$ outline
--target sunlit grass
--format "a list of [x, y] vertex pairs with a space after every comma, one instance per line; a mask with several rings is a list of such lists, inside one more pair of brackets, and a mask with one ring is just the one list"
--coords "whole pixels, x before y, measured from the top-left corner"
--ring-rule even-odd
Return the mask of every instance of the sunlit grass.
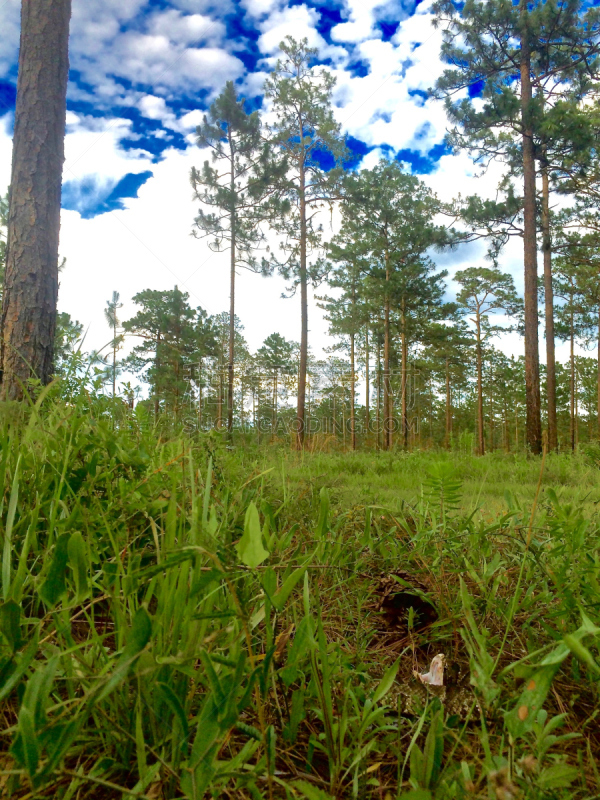
[[[594, 453], [547, 457], [535, 507], [541, 460], [497, 453], [478, 459], [462, 453], [294, 453], [288, 449], [228, 443], [218, 434], [195, 439], [161, 432], [143, 415], [83, 394], [67, 405], [48, 397], [40, 410], [4, 419], [0, 460], [3, 478], [0, 643], [0, 794], [17, 798], [283, 798], [386, 798], [593, 797], [600, 791], [597, 724], [600, 603], [600, 534], [595, 505], [599, 497]], [[446, 685], [428, 689], [413, 673], [426, 673], [436, 654], [446, 656]]]

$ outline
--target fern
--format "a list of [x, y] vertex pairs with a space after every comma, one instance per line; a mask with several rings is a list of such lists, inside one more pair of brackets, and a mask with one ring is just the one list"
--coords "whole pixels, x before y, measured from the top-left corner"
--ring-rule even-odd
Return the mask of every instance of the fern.
[[440, 512], [442, 519], [449, 510], [456, 510], [461, 500], [463, 483], [460, 479], [456, 477], [456, 471], [452, 464], [446, 461], [440, 461], [433, 465], [428, 471], [427, 478], [424, 482], [424, 487], [426, 495], [431, 502], [439, 502]]

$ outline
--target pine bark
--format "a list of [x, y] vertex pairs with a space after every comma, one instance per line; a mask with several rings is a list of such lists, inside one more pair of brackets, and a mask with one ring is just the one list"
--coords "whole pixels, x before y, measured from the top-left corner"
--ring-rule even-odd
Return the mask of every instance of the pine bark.
[[[377, 450], [381, 449], [381, 407], [382, 385], [381, 351], [381, 345], [379, 337], [377, 340], [377, 393], [376, 416], [376, 448]], [[378, 322], [382, 321], [379, 318]]]
[[230, 135], [229, 141], [230, 145], [231, 171], [230, 176], [231, 209], [230, 230], [231, 234], [230, 251], [230, 305], [229, 328], [228, 363], [227, 422], [228, 436], [232, 437], [233, 427], [233, 409], [234, 371], [235, 320], [235, 273], [237, 249], [237, 234], [235, 200], [235, 149]]
[[481, 327], [481, 319], [478, 312], [476, 315], [476, 349], [477, 371], [477, 415], [478, 437], [478, 454], [482, 456], [485, 454], [484, 423], [483, 408], [483, 385], [482, 362]]
[[598, 362], [597, 385], [597, 417], [598, 437], [600, 441], [600, 309], [599, 307], [598, 328]]
[[445, 368], [446, 390], [446, 415], [445, 445], [446, 449], [450, 449], [450, 445], [452, 432], [452, 415], [451, 392], [450, 374], [449, 363], [449, 359], [446, 358]]
[[403, 297], [402, 301], [401, 322], [402, 327], [401, 336], [401, 354], [402, 358], [401, 381], [401, 405], [402, 423], [403, 445], [404, 449], [408, 449], [409, 441], [408, 408], [407, 396], [408, 380], [408, 345], [406, 331], [406, 323], [405, 300]]
[[0, 347], [0, 365], [2, 377], [1, 399], [18, 400], [22, 398], [24, 382], [35, 376], [45, 385], [52, 378], [58, 290], [58, 259], [61, 193], [66, 115], [66, 95], [69, 66], [68, 51], [71, 0], [22, 0], [21, 33], [13, 150], [6, 269], [2, 313], [2, 337]]
[[155, 423], [157, 423], [159, 418], [160, 406], [159, 384], [160, 376], [160, 357], [159, 353], [161, 342], [161, 333], [159, 329], [157, 336], [156, 343], [155, 366], [154, 389], [154, 411]]
[[307, 237], [305, 169], [302, 162], [300, 170], [300, 264], [301, 323], [300, 362], [299, 366], [297, 410], [296, 445], [298, 450], [303, 449], [305, 437], [305, 406], [308, 341], [308, 299], [307, 256]]
[[550, 451], [558, 451], [558, 443], [556, 401], [555, 341], [554, 324], [554, 310], [550, 224], [549, 201], [549, 186], [548, 167], [544, 152], [544, 159], [542, 167], [542, 242], [544, 273], [545, 327], [547, 374], [547, 389], [548, 447]]
[[[369, 341], [369, 328], [367, 324], [365, 336], [365, 377], [366, 381], [365, 400], [365, 440], [368, 439], [370, 431], [370, 367], [369, 362], [370, 358]], [[600, 358], [599, 360], [599, 431], [600, 429]], [[600, 350], [600, 337], [599, 339], [599, 352]], [[600, 335], [600, 326], [599, 328], [599, 337]]]
[[571, 307], [570, 322], [570, 439], [571, 451], [575, 452], [575, 372], [574, 349], [574, 342], [575, 338], [574, 327], [574, 315], [573, 310]]
[[388, 450], [392, 448], [392, 409], [390, 363], [391, 346], [390, 323], [390, 307], [389, 284], [390, 278], [389, 255], [386, 251], [386, 284], [384, 330], [384, 405], [383, 413], [384, 417], [384, 449]]
[[542, 450], [540, 382], [539, 375], [538, 309], [536, 218], [536, 176], [532, 116], [531, 56], [528, 35], [528, 12], [525, 0], [521, 0], [521, 12], [522, 20], [520, 73], [521, 81], [521, 106], [524, 194], [524, 300], [526, 407], [526, 438], [528, 448], [532, 454], [539, 454]]
[[351, 449], [356, 451], [356, 431], [355, 408], [355, 335], [351, 334], [351, 341], [351, 405], [350, 403], [351, 417], [350, 421], [351, 427]]

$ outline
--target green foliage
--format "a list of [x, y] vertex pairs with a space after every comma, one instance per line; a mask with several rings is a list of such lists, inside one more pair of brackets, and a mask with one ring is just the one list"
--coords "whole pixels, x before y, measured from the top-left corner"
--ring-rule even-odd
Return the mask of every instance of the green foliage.
[[[586, 727], [589, 704], [557, 713], [551, 686], [593, 697], [597, 691], [600, 569], [593, 557], [599, 537], [596, 519], [545, 491], [530, 550], [525, 550], [519, 535], [531, 512], [523, 497], [497, 517], [486, 508], [473, 512], [475, 489], [492, 469], [491, 485], [502, 484], [504, 468], [535, 485], [534, 467], [524, 459], [441, 459], [439, 455], [285, 455], [285, 470], [275, 449], [231, 451], [213, 437], [158, 439], [142, 410], [112, 420], [107, 411], [113, 400], [82, 391], [65, 405], [56, 386], [38, 406], [0, 429], [0, 467], [4, 474], [2, 586], [4, 601], [0, 607], [0, 693], [6, 720], [0, 732], [6, 790], [17, 799], [32, 793], [66, 796], [107, 790], [118, 796], [201, 798], [207, 796], [279, 796], [378, 798], [384, 785], [397, 796], [464, 797], [468, 780], [482, 792], [494, 790], [494, 774], [512, 764], [511, 781], [523, 791], [553, 792], [564, 800], [580, 789], [597, 755], [573, 729]], [[378, 577], [392, 574], [402, 565], [398, 591], [410, 591], [411, 575], [430, 584], [425, 596], [440, 617], [426, 628], [386, 633], [393, 646], [382, 646], [382, 621], [372, 608]], [[413, 676], [414, 662], [427, 663], [433, 651], [447, 654], [449, 677], [459, 668], [459, 685], [434, 696]], [[383, 505], [358, 496], [352, 478], [396, 486]], [[523, 562], [526, 578], [505, 648], [500, 644], [515, 589], [512, 574]], [[416, 482], [411, 504], [401, 503], [400, 476], [427, 482], [430, 502], [419, 502]], [[547, 480], [558, 482], [564, 459], [549, 459]], [[569, 479], [584, 486], [585, 461]], [[352, 460], [362, 473], [343, 470]], [[454, 692], [465, 695], [455, 711]], [[300, 767], [286, 772], [289, 757]], [[533, 772], [520, 766], [535, 758]]]
[[[248, 113], [245, 108], [245, 100], [237, 97], [233, 82], [228, 81], [223, 91], [212, 104], [202, 123], [197, 129], [197, 145], [203, 149], [210, 149], [212, 165], [207, 159], [200, 171], [192, 167], [191, 181], [195, 197], [202, 205], [195, 220], [194, 234], [197, 238], [214, 237], [208, 247], [217, 252], [231, 247], [233, 264], [257, 270], [256, 250], [260, 248], [264, 239], [260, 226], [262, 218], [261, 205], [266, 188], [265, 173], [269, 173], [269, 151], [262, 141], [261, 123], [258, 112]], [[211, 209], [208, 213], [204, 207]]]

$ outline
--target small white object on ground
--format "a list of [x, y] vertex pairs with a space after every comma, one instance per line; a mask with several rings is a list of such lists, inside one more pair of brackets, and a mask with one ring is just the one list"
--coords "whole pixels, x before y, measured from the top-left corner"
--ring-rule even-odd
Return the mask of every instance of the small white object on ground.
[[444, 686], [444, 670], [445, 658], [444, 654], [438, 654], [433, 659], [431, 663], [429, 672], [422, 674], [415, 671], [414, 676], [419, 678], [422, 683], [434, 686]]

